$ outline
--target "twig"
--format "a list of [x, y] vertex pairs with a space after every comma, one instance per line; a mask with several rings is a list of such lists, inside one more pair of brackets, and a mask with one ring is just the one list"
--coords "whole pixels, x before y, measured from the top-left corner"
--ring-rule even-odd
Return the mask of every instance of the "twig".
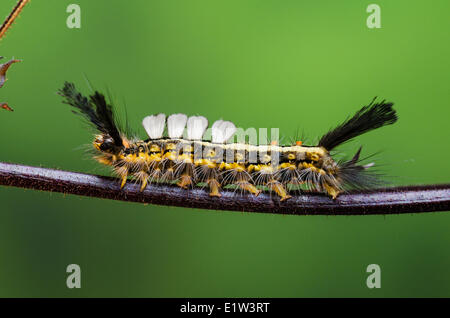
[[158, 184], [148, 185], [144, 192], [139, 192], [139, 185], [129, 182], [123, 190], [119, 189], [119, 181], [114, 178], [44, 168], [5, 163], [0, 163], [0, 185], [12, 186], [47, 191], [126, 201], [163, 205], [218, 210], [225, 210], [305, 215], [362, 215], [408, 213], [440, 211], [450, 211], [450, 185], [415, 186], [381, 189], [364, 192], [356, 192], [340, 195], [335, 201], [324, 195], [311, 193], [298, 195], [286, 201], [282, 202], [269, 194], [263, 193], [256, 197], [249, 195], [234, 194], [230, 191], [222, 191], [222, 198], [210, 197], [207, 191], [197, 188], [190, 190], [185, 190], [175, 186]]
[[[5, 20], [1, 26], [0, 24], [0, 40], [2, 39], [22, 10], [30, 0], [19, 0]], [[4, 64], [0, 64], [0, 88], [3, 86], [6, 80], [6, 73], [11, 64], [16, 63], [21, 61], [13, 59], [8, 62]], [[0, 108], [10, 111], [14, 111], [7, 103], [0, 103]]]
[[4, 36], [7, 31], [11, 26], [22, 10], [29, 1], [30, 0], [19, 0], [11, 12], [0, 27], [0, 39]]

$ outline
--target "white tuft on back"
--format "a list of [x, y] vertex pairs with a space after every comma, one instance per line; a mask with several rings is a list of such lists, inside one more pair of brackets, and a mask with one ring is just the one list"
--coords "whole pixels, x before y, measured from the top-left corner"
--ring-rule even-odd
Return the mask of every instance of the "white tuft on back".
[[225, 121], [221, 120], [218, 120], [214, 122], [211, 128], [212, 142], [216, 142], [213, 140], [216, 140], [217, 137], [216, 137], [220, 132], [220, 125]]
[[188, 139], [193, 140], [201, 140], [208, 126], [208, 121], [205, 117], [201, 116], [190, 116], [187, 122], [187, 135]]
[[162, 138], [165, 126], [165, 118], [166, 118], [165, 114], [160, 114], [156, 115], [148, 116], [144, 118], [142, 123], [150, 139], [158, 139]]
[[187, 120], [187, 116], [184, 114], [173, 114], [169, 116], [167, 120], [168, 134], [170, 138], [178, 138], [182, 137], [184, 129], [186, 125]]
[[236, 131], [236, 127], [233, 123], [229, 121], [217, 120], [212, 126], [212, 142], [215, 143], [226, 143], [233, 135]]

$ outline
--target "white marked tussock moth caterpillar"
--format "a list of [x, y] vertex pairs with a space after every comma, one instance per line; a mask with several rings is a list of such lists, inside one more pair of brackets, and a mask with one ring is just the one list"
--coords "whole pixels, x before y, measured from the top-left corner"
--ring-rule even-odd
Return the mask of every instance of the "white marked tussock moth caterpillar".
[[[264, 189], [275, 192], [282, 201], [290, 198], [293, 192], [305, 190], [327, 193], [333, 199], [348, 189], [369, 189], [381, 183], [371, 169], [372, 164], [364, 165], [360, 163], [361, 147], [349, 161], [335, 161], [329, 152], [336, 147], [362, 134], [377, 128], [395, 123], [398, 118], [391, 102], [373, 100], [348, 119], [321, 137], [317, 145], [307, 146], [299, 143], [283, 146], [274, 144], [257, 146], [244, 143], [227, 143], [236, 131], [235, 125], [228, 121], [219, 120], [212, 124], [212, 140], [203, 140], [204, 134], [208, 126], [207, 118], [200, 116], [188, 116], [184, 114], [174, 114], [167, 117], [163, 114], [154, 115], [144, 118], [143, 125], [149, 137], [146, 141], [131, 137], [118, 125], [113, 108], [98, 90], [87, 98], [77, 91], [73, 83], [66, 83], [59, 93], [66, 103], [73, 107], [77, 113], [85, 117], [97, 131], [93, 144], [96, 161], [113, 167], [114, 171], [121, 179], [121, 187], [125, 185], [129, 176], [140, 182], [142, 192], [149, 182], [175, 183], [185, 189], [199, 185], [207, 186], [211, 196], [220, 196], [221, 187], [231, 187], [257, 195]], [[167, 136], [163, 135], [167, 126]], [[186, 138], [182, 138], [185, 131]]]

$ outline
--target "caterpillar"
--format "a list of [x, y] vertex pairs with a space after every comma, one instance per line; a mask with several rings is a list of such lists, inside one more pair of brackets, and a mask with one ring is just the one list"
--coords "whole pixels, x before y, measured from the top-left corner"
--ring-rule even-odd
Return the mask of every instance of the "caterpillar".
[[[349, 189], [364, 189], [371, 188], [381, 183], [379, 177], [369, 169], [373, 164], [361, 165], [361, 147], [350, 160], [334, 160], [330, 152], [338, 146], [364, 133], [397, 122], [397, 116], [392, 103], [384, 101], [376, 102], [376, 98], [342, 123], [321, 137], [317, 145], [308, 146], [298, 142], [292, 145], [253, 145], [246, 143], [228, 143], [236, 131], [236, 126], [230, 121], [218, 120], [211, 126], [211, 140], [203, 139], [209, 121], [203, 116], [188, 116], [184, 114], [172, 114], [166, 118], [165, 114], [152, 115], [144, 118], [142, 124], [149, 138], [144, 140], [129, 136], [119, 125], [112, 105], [108, 102], [103, 94], [97, 91], [87, 97], [78, 92], [73, 83], [65, 82], [63, 88], [57, 92], [63, 97], [63, 103], [70, 105], [74, 113], [84, 116], [97, 132], [93, 142], [94, 157], [98, 162], [112, 167], [115, 173], [121, 180], [120, 188], [124, 187], [129, 177], [140, 183], [142, 192], [150, 182], [176, 183], [179, 187], [187, 189], [196, 186], [208, 187], [210, 196], [220, 197], [222, 188], [233, 187], [257, 196], [265, 189], [275, 193], [281, 201], [291, 198], [293, 193], [306, 190], [326, 194], [333, 199]], [[163, 135], [167, 125], [167, 136]]]

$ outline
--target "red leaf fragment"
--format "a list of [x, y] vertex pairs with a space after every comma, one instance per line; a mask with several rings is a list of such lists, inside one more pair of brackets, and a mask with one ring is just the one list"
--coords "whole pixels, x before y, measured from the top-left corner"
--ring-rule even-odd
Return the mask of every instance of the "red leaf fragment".
[[10, 107], [9, 107], [7, 103], [0, 103], [0, 108], [10, 111], [12, 111], [14, 110]]
[[[3, 86], [7, 79], [6, 78], [6, 73], [10, 66], [14, 63], [21, 62], [21, 60], [13, 59], [11, 59], [11, 60], [3, 64], [0, 64], [0, 88]], [[2, 58], [1, 56], [0, 58]]]

